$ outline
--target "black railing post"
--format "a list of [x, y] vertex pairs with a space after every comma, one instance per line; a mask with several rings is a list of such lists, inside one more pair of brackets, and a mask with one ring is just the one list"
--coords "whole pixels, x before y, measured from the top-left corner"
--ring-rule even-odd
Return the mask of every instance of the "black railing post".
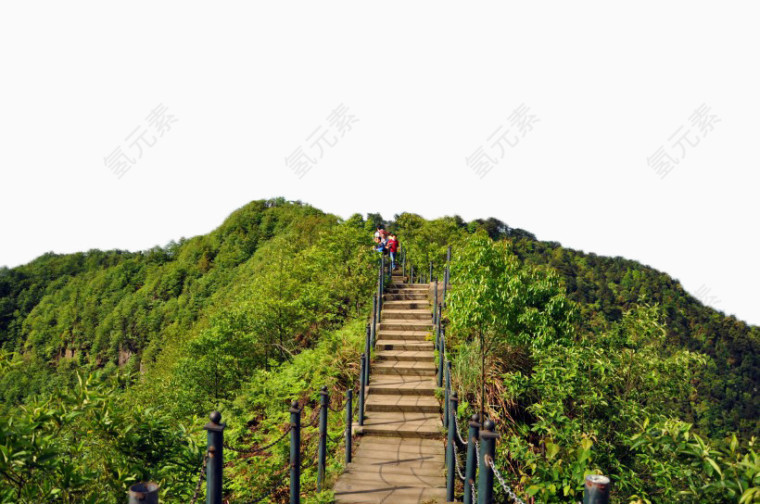
[[443, 387], [444, 382], [443, 378], [445, 375], [445, 333], [442, 329], [440, 333], [439, 346], [439, 362], [438, 385], [439, 387]]
[[358, 421], [359, 425], [362, 426], [364, 425], [364, 413], [365, 391], [366, 353], [361, 355], [360, 378], [359, 402]]
[[436, 345], [439, 350], [441, 346], [440, 343], [443, 333], [442, 314], [442, 310], [440, 302], [436, 307], [437, 313], [437, 317], [438, 323], [436, 337]]
[[451, 368], [451, 363], [448, 359], [445, 362], [445, 406], [444, 427], [448, 427], [450, 418], [450, 410], [451, 388], [451, 376], [450, 372]]
[[301, 426], [300, 419], [301, 411], [297, 401], [293, 401], [289, 410], [291, 418], [290, 456], [290, 504], [300, 504], [300, 477], [301, 461], [300, 442], [301, 438], [300, 434]]
[[585, 480], [583, 504], [608, 504], [610, 496], [610, 480], [608, 477], [601, 475], [588, 475]]
[[159, 485], [152, 482], [136, 483], [129, 487], [128, 496], [129, 494], [129, 504], [159, 504], [158, 493], [159, 495]]
[[405, 278], [406, 274], [406, 249], [404, 248], [402, 248], [402, 274]]
[[326, 386], [323, 386], [320, 391], [320, 397], [319, 430], [318, 463], [317, 488], [317, 492], [321, 491], [325, 475], [326, 455], [327, 427], [327, 415], [329, 400], [329, 395]]
[[444, 276], [443, 285], [442, 299], [441, 301], [442, 305], [445, 305], [447, 291], [448, 289], [448, 265], [446, 265], [444, 269]]
[[364, 381], [365, 385], [369, 385], [369, 380], [371, 360], [370, 355], [371, 357], [371, 344], [370, 339], [371, 335], [370, 336], [369, 326], [365, 338], [365, 354], [367, 357], [365, 369], [365, 374]]
[[430, 261], [429, 266], [429, 273], [428, 280], [431, 281], [432, 281], [433, 275], [433, 263], [434, 262]]
[[457, 414], [458, 402], [457, 392], [452, 392], [450, 400], [449, 413], [450, 415], [448, 429], [447, 448], [446, 452], [447, 468], [447, 502], [455, 502], [455, 490], [456, 464], [455, 457], [457, 456], [455, 442], [455, 432], [456, 426], [455, 415]]
[[478, 439], [480, 424], [478, 421], [479, 417], [477, 414], [473, 414], [469, 423], [468, 435], [467, 454], [465, 472], [464, 495], [463, 504], [476, 504], [472, 498], [472, 488], [476, 485], [475, 481], [477, 464], [477, 453], [475, 445]]
[[384, 256], [381, 256], [380, 278], [380, 292], [381, 294], [384, 290], [385, 281], [384, 276], [384, 269], [385, 263]]
[[[434, 296], [433, 315], [434, 327], [437, 329], [440, 321], [438, 317], [438, 283], [437, 276], [434, 280]], [[437, 341], [436, 342], [436, 349], [437, 347]], [[436, 339], [437, 340], [437, 336]]]
[[382, 268], [379, 272], [378, 287], [377, 297], [378, 299], [377, 304], [377, 308], [376, 312], [378, 319], [379, 323], [379, 318], [382, 307], [383, 301], [384, 285], [382, 275]]
[[495, 459], [496, 441], [499, 436], [494, 430], [495, 425], [493, 421], [489, 419], [484, 422], [483, 428], [480, 432], [480, 468], [478, 478], [478, 504], [491, 504], [493, 501], [493, 484], [494, 474], [489, 462], [493, 463]]
[[373, 307], [371, 325], [371, 341], [373, 348], [377, 337], [376, 329], [377, 331], [377, 318], [378, 298], [377, 294], [373, 294]]
[[447, 257], [446, 261], [448, 264], [451, 260], [451, 246], [449, 245], [447, 249]]
[[222, 482], [223, 460], [223, 432], [226, 425], [221, 422], [222, 414], [214, 410], [209, 416], [210, 422], [203, 427], [207, 432], [207, 443], [208, 457], [206, 469], [207, 493], [206, 504], [222, 504]]
[[346, 451], [345, 456], [346, 464], [350, 464], [352, 457], [352, 409], [353, 391], [348, 388], [346, 395], [346, 420], [345, 443], [345, 449]]

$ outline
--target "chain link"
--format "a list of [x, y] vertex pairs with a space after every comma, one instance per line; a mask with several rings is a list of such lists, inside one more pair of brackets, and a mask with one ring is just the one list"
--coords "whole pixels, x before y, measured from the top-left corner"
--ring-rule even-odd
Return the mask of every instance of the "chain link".
[[191, 500], [191, 504], [195, 504], [199, 496], [202, 483], [205, 478], [206, 472], [206, 468], [209, 455], [208, 450], [204, 455], [202, 463], [200, 469], [199, 473], [199, 477], [195, 488], [193, 496]]
[[253, 454], [261, 452], [266, 450], [274, 446], [283, 440], [289, 434], [293, 427], [289, 425], [285, 431], [278, 439], [271, 443], [265, 446], [251, 449], [236, 448], [231, 446], [226, 441], [223, 446], [228, 449], [234, 452], [248, 454]]
[[475, 441], [476, 453], [476, 468], [480, 469], [479, 461], [480, 463], [480, 449], [479, 444], [476, 439]]
[[471, 492], [472, 498], [471, 500], [472, 504], [474, 504], [477, 502], [475, 490], [475, 486], [474, 482], [471, 482], [470, 486], [471, 488]]
[[459, 422], [458, 424], [458, 419], [456, 414], [454, 414], [455, 425], [455, 429], [460, 446], [465, 447], [468, 445], [468, 442], [465, 442], [461, 436]]
[[506, 493], [515, 503], [520, 504], [525, 504], [512, 490], [506, 483], [503, 477], [494, 464], [492, 458], [489, 456], [485, 458], [487, 463], [493, 471], [503, 489]]
[[459, 477], [463, 482], [467, 480], [462, 472], [458, 455], [456, 449], [455, 449], [453, 453], [453, 454], [455, 461], [455, 467]]

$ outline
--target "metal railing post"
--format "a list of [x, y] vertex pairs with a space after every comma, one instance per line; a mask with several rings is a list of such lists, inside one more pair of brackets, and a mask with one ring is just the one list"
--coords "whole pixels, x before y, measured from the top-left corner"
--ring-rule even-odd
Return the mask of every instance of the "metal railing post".
[[380, 277], [380, 292], [381, 294], [384, 290], [385, 280], [384, 275], [384, 271], [385, 261], [384, 256], [381, 256]]
[[475, 445], [478, 439], [480, 424], [478, 420], [480, 416], [473, 414], [469, 423], [468, 435], [467, 454], [465, 472], [464, 495], [463, 504], [476, 504], [472, 498], [472, 488], [476, 485], [477, 453]]
[[346, 395], [346, 420], [345, 443], [346, 451], [345, 456], [346, 464], [350, 464], [352, 457], [352, 413], [353, 391], [348, 388]]
[[436, 344], [435, 348], [437, 349], [437, 331], [440, 321], [438, 317], [438, 282], [436, 277], [434, 280], [434, 295], [433, 316], [434, 326], [436, 329]]
[[495, 425], [493, 421], [489, 419], [484, 422], [483, 428], [480, 432], [480, 468], [478, 478], [478, 504], [492, 504], [493, 500], [493, 487], [494, 473], [489, 464], [489, 461], [493, 463], [495, 459], [496, 443], [499, 435], [494, 432]]
[[610, 496], [610, 480], [608, 477], [601, 475], [588, 475], [585, 480], [583, 504], [608, 504]]
[[443, 286], [442, 299], [441, 301], [442, 305], [445, 305], [447, 291], [448, 289], [448, 277], [449, 273], [448, 266], [447, 264], [444, 270], [444, 278], [443, 282], [444, 284]]
[[438, 322], [436, 336], [436, 347], [439, 351], [441, 348], [440, 340], [441, 340], [443, 334], [442, 313], [442, 309], [440, 303], [436, 307], [437, 314], [437, 318]]
[[223, 432], [226, 425], [221, 422], [222, 414], [214, 410], [209, 416], [210, 422], [203, 427], [207, 432], [207, 441], [208, 459], [206, 469], [206, 476], [207, 486], [206, 490], [207, 498], [206, 500], [207, 504], [222, 504], [222, 482], [223, 460]]
[[371, 357], [371, 344], [370, 339], [371, 335], [370, 336], [369, 326], [365, 338], [365, 354], [367, 357], [364, 380], [365, 385], [369, 384], [369, 380], [371, 360], [370, 355]]
[[432, 281], [433, 275], [433, 263], [434, 262], [430, 261], [429, 266], [429, 273], [428, 280], [431, 281]]
[[326, 386], [323, 386], [320, 391], [319, 435], [318, 458], [317, 492], [321, 491], [325, 475], [326, 455], [327, 427], [327, 413], [329, 401], [329, 395]]
[[454, 458], [457, 456], [455, 442], [455, 432], [456, 426], [455, 415], [457, 414], [458, 402], [457, 392], [452, 392], [450, 399], [449, 413], [450, 415], [448, 429], [447, 447], [446, 451], [447, 471], [447, 502], [455, 502], [455, 492], [456, 462]]
[[451, 362], [448, 360], [446, 360], [445, 365], [445, 408], [444, 427], [448, 427], [449, 421], [451, 390]]
[[378, 298], [377, 305], [377, 309], [376, 313], [378, 313], [378, 315], [382, 305], [383, 285], [382, 281], [382, 277], [381, 270], [379, 270], [378, 277], [378, 285], [377, 300]]
[[371, 340], [373, 348], [377, 337], [377, 318], [378, 298], [377, 294], [373, 294], [373, 306], [371, 328]]
[[159, 495], [159, 485], [153, 482], [140, 482], [129, 487], [128, 495], [129, 497], [129, 504], [159, 504], [158, 493]]
[[365, 391], [366, 354], [361, 354], [360, 379], [359, 401], [358, 422], [361, 427], [364, 425], [364, 413]]
[[443, 378], [445, 371], [444, 369], [445, 365], [445, 333], [442, 329], [440, 332], [439, 345], [438, 352], [439, 350], [439, 361], [437, 381], [437, 385], [439, 388], [443, 386]]
[[289, 410], [290, 414], [291, 431], [290, 442], [290, 504], [300, 504], [300, 480], [301, 458], [300, 446], [301, 442], [301, 426], [300, 419], [301, 411], [297, 401], [292, 401], [291, 406]]

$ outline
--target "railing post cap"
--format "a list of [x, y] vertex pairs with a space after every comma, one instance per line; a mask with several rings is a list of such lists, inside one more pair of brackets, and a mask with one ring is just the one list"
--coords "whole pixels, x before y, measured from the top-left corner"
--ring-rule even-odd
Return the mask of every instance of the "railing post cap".
[[291, 402], [291, 406], [289, 410], [290, 413], [300, 413], [301, 411], [299, 407], [298, 401], [294, 400]]
[[140, 482], [130, 486], [128, 490], [129, 497], [134, 497], [140, 500], [146, 500], [148, 496], [152, 494], [157, 495], [159, 490], [159, 484], [152, 482]]
[[209, 418], [210, 422], [206, 424], [203, 428], [208, 431], [222, 432], [227, 425], [221, 422], [222, 417], [221, 413], [217, 411], [210, 412]]
[[495, 423], [489, 419], [484, 422], [483, 428], [479, 432], [479, 436], [481, 440], [485, 439], [494, 440], [499, 439], [500, 435], [494, 431], [495, 427]]
[[481, 425], [479, 421], [480, 417], [479, 418], [479, 414], [476, 413], [471, 416], [471, 418], [469, 422], [469, 426], [472, 427], [480, 429]]
[[458, 401], [458, 396], [457, 391], [452, 391], [452, 395], [450, 400], [454, 401]]
[[586, 487], [597, 487], [602, 489], [606, 489], [610, 483], [610, 479], [603, 475], [588, 475], [585, 480], [586, 482]]

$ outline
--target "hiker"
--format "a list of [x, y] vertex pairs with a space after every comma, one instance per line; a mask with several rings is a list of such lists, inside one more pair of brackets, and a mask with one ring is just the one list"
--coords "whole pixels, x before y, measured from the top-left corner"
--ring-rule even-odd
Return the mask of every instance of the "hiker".
[[399, 247], [399, 243], [395, 234], [391, 233], [388, 240], [387, 247], [390, 255], [391, 265], [391, 270], [396, 270], [396, 255]]
[[376, 231], [374, 235], [375, 242], [379, 244], [380, 243], [386, 240], [387, 234], [386, 232], [381, 225], [376, 226]]

